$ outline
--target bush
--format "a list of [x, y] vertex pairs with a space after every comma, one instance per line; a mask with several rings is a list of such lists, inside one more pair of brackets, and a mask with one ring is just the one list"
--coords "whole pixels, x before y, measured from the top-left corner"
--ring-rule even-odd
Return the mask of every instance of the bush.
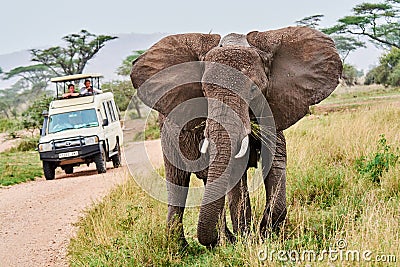
[[343, 65], [342, 78], [347, 86], [352, 86], [356, 84], [357, 76], [357, 70], [354, 66], [347, 64], [345, 64]]
[[377, 151], [369, 156], [368, 157], [362, 156], [356, 160], [356, 169], [360, 174], [367, 175], [371, 178], [373, 182], [380, 183], [380, 179], [383, 173], [388, 171], [390, 167], [394, 167], [399, 159], [399, 151], [398, 147], [395, 154], [393, 150], [387, 143], [386, 137], [382, 134], [378, 142]]
[[0, 119], [0, 132], [13, 132], [17, 130], [21, 129], [21, 123], [15, 120], [5, 119]]
[[50, 103], [53, 99], [53, 97], [51, 96], [42, 95], [42, 96], [38, 98], [30, 105], [26, 111], [22, 113], [23, 119], [22, 123], [24, 128], [32, 131], [35, 129], [40, 129], [43, 123], [44, 118], [42, 114], [43, 110], [48, 110]]
[[14, 147], [10, 149], [10, 152], [15, 152], [20, 151], [18, 152], [30, 151], [34, 151], [37, 147], [39, 141], [39, 137], [32, 137], [28, 138], [22, 139], [18, 146]]
[[366, 76], [365, 84], [368, 85], [374, 83], [381, 84], [387, 86], [389, 85], [394, 86], [400, 86], [400, 49], [396, 48], [392, 48], [392, 50], [388, 53], [383, 55], [380, 59], [380, 65], [372, 69]]

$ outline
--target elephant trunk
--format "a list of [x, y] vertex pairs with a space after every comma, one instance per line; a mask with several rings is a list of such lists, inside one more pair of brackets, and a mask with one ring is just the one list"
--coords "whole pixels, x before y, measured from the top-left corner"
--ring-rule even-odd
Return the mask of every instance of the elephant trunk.
[[[206, 139], [200, 149], [203, 154], [206, 150], [210, 155], [210, 159], [213, 159], [208, 168], [208, 177], [203, 200], [199, 215], [198, 230], [197, 228], [199, 242], [205, 246], [212, 247], [218, 243], [219, 238], [218, 223], [223, 215], [225, 200], [225, 196], [241, 178], [247, 166], [246, 154], [249, 149], [248, 138], [250, 131], [246, 125], [249, 125], [248, 108], [244, 101], [235, 100], [228, 104], [225, 97], [224, 105], [230, 108], [228, 112], [224, 109], [218, 108], [209, 103], [209, 115], [205, 132]], [[232, 111], [238, 115], [232, 116]], [[240, 103], [243, 105], [236, 105]], [[246, 114], [246, 116], [241, 115]]]
[[[214, 145], [209, 147], [210, 157], [215, 159], [210, 165], [208, 171], [208, 177], [203, 200], [200, 211], [197, 231], [198, 235], [198, 239], [200, 243], [206, 246], [211, 247], [215, 246], [218, 242], [219, 238], [218, 231], [218, 223], [223, 213], [226, 192], [229, 184], [229, 179], [228, 170], [231, 152], [231, 144], [228, 133], [221, 127], [221, 129], [214, 129], [210, 134], [209, 139]], [[215, 123], [211, 123], [212, 129]]]

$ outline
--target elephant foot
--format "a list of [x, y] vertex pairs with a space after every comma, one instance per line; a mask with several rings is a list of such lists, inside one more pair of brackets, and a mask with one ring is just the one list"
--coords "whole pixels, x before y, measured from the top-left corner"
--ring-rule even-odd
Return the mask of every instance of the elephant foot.
[[178, 250], [182, 251], [186, 250], [189, 246], [189, 245], [185, 237], [184, 236], [183, 232], [179, 231], [172, 231], [170, 228], [167, 232], [167, 243], [170, 244], [176, 244]]
[[236, 239], [235, 235], [231, 232], [227, 226], [225, 228], [225, 236], [229, 243], [234, 244], [235, 244], [237, 240]]
[[267, 207], [264, 212], [264, 214], [260, 224], [260, 233], [261, 237], [266, 238], [272, 232], [278, 233], [279, 232], [282, 225], [286, 218], [287, 211], [286, 208], [282, 210], [278, 210], [276, 209], [271, 212], [270, 207]]
[[181, 237], [178, 241], [179, 248], [181, 251], [185, 251], [189, 246], [189, 245], [187, 241], [184, 237]]
[[220, 231], [217, 230], [219, 229], [203, 229], [199, 223], [197, 231], [197, 235], [199, 243], [209, 249], [212, 249], [217, 246], [220, 240]]

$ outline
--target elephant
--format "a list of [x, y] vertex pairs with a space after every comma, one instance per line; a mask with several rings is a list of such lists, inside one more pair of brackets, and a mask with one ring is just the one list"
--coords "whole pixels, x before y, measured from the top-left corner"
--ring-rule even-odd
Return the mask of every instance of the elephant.
[[[169, 35], [157, 42], [132, 63], [131, 81], [143, 103], [158, 111], [168, 196], [167, 228], [170, 234], [177, 235], [183, 246], [187, 245], [182, 224], [191, 173], [204, 181], [204, 194], [201, 204], [197, 228], [197, 240], [206, 247], [216, 247], [223, 233], [234, 243], [236, 235], [246, 235], [252, 228], [251, 208], [246, 170], [250, 167], [257, 167], [260, 159], [266, 196], [265, 210], [259, 226], [260, 234], [264, 236], [280, 227], [286, 218], [286, 141], [282, 132], [307, 114], [310, 106], [318, 103], [330, 95], [337, 86], [342, 70], [342, 63], [332, 40], [317, 30], [306, 27], [287, 27], [263, 32], [255, 31], [245, 34], [230, 33], [222, 38], [217, 34], [192, 33]], [[225, 212], [225, 199], [226, 195], [232, 223], [233, 235], [226, 225]]]

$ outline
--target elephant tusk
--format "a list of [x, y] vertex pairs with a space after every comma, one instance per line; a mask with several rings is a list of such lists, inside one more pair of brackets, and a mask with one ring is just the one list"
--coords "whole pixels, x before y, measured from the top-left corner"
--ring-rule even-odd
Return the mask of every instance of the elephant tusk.
[[209, 142], [208, 138], [205, 138], [202, 145], [200, 152], [203, 154], [205, 154], [207, 152], [209, 144]]
[[249, 143], [249, 136], [247, 135], [242, 141], [240, 150], [235, 156], [236, 159], [243, 157], [246, 153], [248, 149]]

